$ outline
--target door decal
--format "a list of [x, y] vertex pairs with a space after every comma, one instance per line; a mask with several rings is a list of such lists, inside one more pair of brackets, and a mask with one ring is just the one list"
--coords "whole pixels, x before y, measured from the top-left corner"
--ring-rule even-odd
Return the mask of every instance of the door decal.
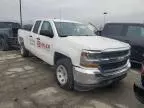
[[38, 49], [39, 48], [46, 49], [50, 49], [50, 44], [47, 44], [40, 42], [38, 39], [37, 44]]

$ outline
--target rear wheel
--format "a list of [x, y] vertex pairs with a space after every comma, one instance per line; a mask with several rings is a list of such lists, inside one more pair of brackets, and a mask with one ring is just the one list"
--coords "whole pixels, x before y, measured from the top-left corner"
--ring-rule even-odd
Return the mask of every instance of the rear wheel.
[[56, 66], [56, 79], [59, 86], [64, 89], [68, 90], [72, 90], [74, 86], [74, 81], [73, 76], [72, 65], [71, 60], [67, 58], [63, 58], [63, 59], [58, 60]]
[[25, 45], [20, 45], [20, 52], [23, 58], [24, 57], [28, 57], [29, 55], [29, 51], [23, 46]]
[[3, 51], [7, 51], [8, 50], [8, 46], [7, 42], [3, 39], [0, 39], [0, 50]]

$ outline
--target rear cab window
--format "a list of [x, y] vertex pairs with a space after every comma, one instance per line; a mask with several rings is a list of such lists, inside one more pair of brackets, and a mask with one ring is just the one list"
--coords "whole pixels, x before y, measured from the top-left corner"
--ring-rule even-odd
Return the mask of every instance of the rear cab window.
[[121, 24], [106, 24], [103, 31], [102, 30], [102, 35], [105, 36], [121, 36], [122, 34], [123, 29], [123, 25]]
[[41, 22], [42, 21], [36, 21], [36, 22], [33, 29], [33, 33], [36, 33], [37, 35]]

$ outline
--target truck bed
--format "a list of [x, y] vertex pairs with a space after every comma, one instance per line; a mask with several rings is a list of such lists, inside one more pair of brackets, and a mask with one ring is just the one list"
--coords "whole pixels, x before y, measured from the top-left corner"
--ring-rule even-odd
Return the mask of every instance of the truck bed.
[[17, 34], [18, 36], [17, 31], [18, 33], [18, 28], [14, 29], [15, 28], [0, 28], [0, 34], [1, 38], [2, 38], [6, 41], [9, 46], [9, 48], [12, 47], [18, 47], [17, 36], [18, 38]]
[[[31, 32], [23, 29], [19, 29], [18, 32], [18, 42], [20, 43], [25, 40], [29, 40], [27, 39], [31, 34]], [[26, 41], [25, 41], [26, 43], [28, 42]], [[27, 47], [27, 45], [24, 46]]]

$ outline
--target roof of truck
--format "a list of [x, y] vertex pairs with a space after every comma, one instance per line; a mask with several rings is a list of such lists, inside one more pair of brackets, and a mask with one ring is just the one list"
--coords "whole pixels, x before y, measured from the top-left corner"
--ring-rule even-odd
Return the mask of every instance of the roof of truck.
[[58, 19], [49, 19], [43, 18], [45, 19], [38, 19], [35, 21], [40, 20], [50, 21], [59, 22], [66, 22], [77, 23], [81, 23], [79, 22], [70, 20]]
[[108, 24], [116, 24], [129, 25], [144, 25], [144, 23], [116, 23], [112, 22], [114, 23], [105, 23]]
[[0, 22], [0, 28], [20, 28], [20, 24], [15, 22]]
[[4, 23], [11, 24], [20, 24], [17, 22], [10, 22], [0, 21], [0, 23]]

